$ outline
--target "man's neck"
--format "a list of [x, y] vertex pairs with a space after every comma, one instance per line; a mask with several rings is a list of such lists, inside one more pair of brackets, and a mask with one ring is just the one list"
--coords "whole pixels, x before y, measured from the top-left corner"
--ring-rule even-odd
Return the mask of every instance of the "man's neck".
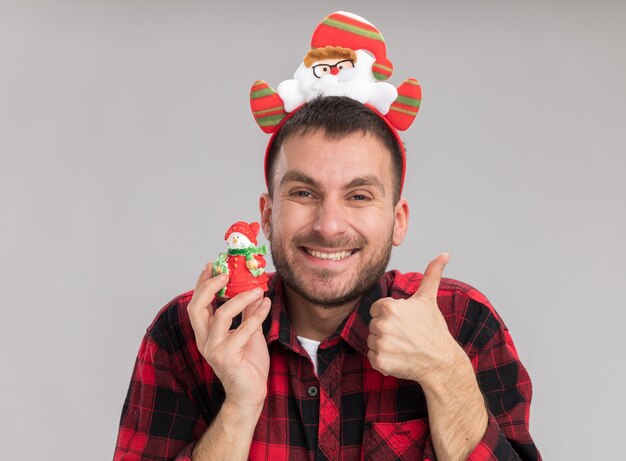
[[359, 300], [355, 300], [340, 306], [335, 306], [329, 307], [309, 302], [303, 298], [289, 287], [285, 285], [284, 290], [285, 306], [291, 324], [297, 335], [306, 338], [321, 341], [331, 335], [354, 309]]

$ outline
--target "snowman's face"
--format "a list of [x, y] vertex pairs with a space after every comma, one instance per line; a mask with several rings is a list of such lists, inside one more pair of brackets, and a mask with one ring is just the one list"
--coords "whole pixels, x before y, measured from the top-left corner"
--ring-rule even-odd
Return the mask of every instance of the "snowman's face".
[[232, 232], [226, 241], [227, 245], [229, 249], [237, 249], [246, 248], [252, 245], [252, 242], [244, 235], [238, 232]]

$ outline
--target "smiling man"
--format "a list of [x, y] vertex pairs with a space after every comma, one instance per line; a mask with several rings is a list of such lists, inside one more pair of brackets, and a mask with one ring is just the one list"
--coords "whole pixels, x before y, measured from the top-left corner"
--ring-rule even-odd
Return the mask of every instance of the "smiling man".
[[[186, 460], [482, 460], [541, 459], [528, 431], [531, 384], [503, 321], [481, 293], [458, 281], [441, 278], [449, 255], [443, 254], [432, 260], [423, 274], [386, 271], [393, 246], [400, 245], [409, 229], [409, 203], [402, 196], [406, 159], [403, 145], [392, 123], [373, 108], [348, 97], [326, 96], [314, 98], [285, 117], [277, 126], [266, 153], [265, 172], [268, 189], [259, 199], [262, 228], [270, 243], [276, 273], [271, 275], [267, 294], [258, 289], [242, 292], [217, 308], [214, 297], [229, 281], [225, 274], [213, 277], [210, 263], [200, 275], [194, 291], [179, 296], [163, 308], [149, 328], [141, 347], [122, 414], [115, 459]], [[355, 19], [342, 13], [340, 20]]]

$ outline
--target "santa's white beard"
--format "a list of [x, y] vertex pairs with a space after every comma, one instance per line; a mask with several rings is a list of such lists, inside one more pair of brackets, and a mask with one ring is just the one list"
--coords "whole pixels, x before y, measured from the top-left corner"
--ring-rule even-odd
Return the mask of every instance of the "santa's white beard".
[[369, 103], [383, 114], [388, 113], [390, 104], [397, 98], [397, 91], [395, 87], [385, 82], [380, 82], [375, 79], [371, 70], [374, 59], [366, 52], [358, 49], [355, 67], [341, 70], [338, 75], [326, 75], [321, 78], [316, 78], [311, 67], [306, 67], [303, 62], [295, 72], [293, 80], [283, 81], [276, 90], [283, 101], [286, 112], [290, 112], [306, 102], [310, 101], [320, 95], [329, 96], [347, 96], [364, 104]]
[[366, 103], [371, 95], [371, 85], [373, 82], [368, 79], [366, 73], [361, 69], [356, 68], [343, 70], [337, 75], [326, 75], [320, 78], [315, 77], [310, 69], [305, 69], [309, 72], [303, 72], [307, 74], [304, 79], [300, 80], [300, 84], [306, 95], [307, 102], [320, 95], [329, 96], [347, 96], [362, 103]]

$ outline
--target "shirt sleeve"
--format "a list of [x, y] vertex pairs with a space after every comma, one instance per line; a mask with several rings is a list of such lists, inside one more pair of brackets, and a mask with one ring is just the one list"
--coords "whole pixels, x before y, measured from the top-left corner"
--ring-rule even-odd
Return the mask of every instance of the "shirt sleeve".
[[193, 401], [177, 380], [173, 370], [169, 354], [147, 334], [144, 338], [138, 353], [126, 399], [123, 408], [114, 456], [114, 461], [147, 460], [169, 460], [190, 461], [195, 442], [206, 429], [206, 425]]
[[508, 330], [498, 315], [489, 304], [472, 301], [468, 306], [461, 330], [460, 337], [475, 369], [478, 383], [485, 400], [489, 415], [488, 427], [481, 441], [468, 458], [469, 461], [496, 461], [511, 460], [540, 461], [541, 457], [531, 437], [529, 429], [530, 406], [532, 395], [532, 388], [530, 378], [518, 355]]

